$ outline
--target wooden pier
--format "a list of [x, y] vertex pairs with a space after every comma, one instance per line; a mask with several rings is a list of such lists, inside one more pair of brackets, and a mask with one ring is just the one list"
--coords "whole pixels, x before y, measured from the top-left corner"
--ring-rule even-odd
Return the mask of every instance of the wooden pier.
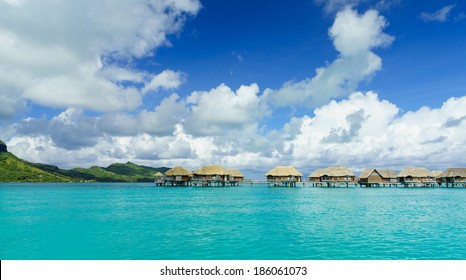
[[296, 187], [297, 185], [297, 181], [293, 180], [268, 180], [267, 182], [268, 186], [273, 187]]
[[359, 183], [360, 187], [373, 188], [379, 188], [394, 187], [398, 187], [398, 183], [390, 182], [377, 182], [375, 183]]
[[228, 180], [208, 179], [193, 179], [190, 183], [191, 186], [195, 186], [214, 187], [218, 187], [235, 186], [239, 186], [240, 181], [232, 180], [233, 181]]
[[354, 185], [358, 185], [356, 183], [348, 181], [322, 181], [318, 182], [314, 181], [310, 181], [310, 186], [317, 187], [326, 187], [330, 188], [330, 187], [334, 188], [339, 187], [345, 187], [347, 188]]

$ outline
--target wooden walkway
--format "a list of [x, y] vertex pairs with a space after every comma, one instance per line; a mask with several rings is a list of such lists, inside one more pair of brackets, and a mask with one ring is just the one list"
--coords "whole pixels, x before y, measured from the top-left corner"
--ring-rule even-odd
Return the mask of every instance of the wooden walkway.
[[303, 182], [298, 182], [290, 180], [282, 181], [278, 181], [258, 179], [250, 179], [242, 181], [203, 180], [199, 179], [198, 180], [186, 181], [175, 181], [155, 180], [154, 182], [156, 186], [192, 186], [215, 187], [237, 186], [242, 185], [267, 185], [270, 187], [310, 187], [333, 188], [348, 188], [352, 187], [371, 188], [466, 188], [466, 182], [446, 183], [435, 183], [431, 182], [419, 183], [399, 183], [391, 182], [367, 183], [345, 182], [311, 182], [307, 181]]
[[214, 187], [239, 186], [240, 182], [241, 181], [231, 180], [227, 181], [219, 180], [212, 180], [196, 179], [188, 181], [181, 180], [170, 180], [158, 179], [160, 180], [155, 180], [154, 182], [156, 186], [169, 186], [180, 187], [193, 186]]

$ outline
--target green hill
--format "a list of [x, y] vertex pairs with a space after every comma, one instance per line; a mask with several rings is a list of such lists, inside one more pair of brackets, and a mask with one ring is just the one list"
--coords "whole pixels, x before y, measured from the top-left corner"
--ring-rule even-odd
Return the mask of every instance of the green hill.
[[93, 180], [100, 182], [129, 182], [134, 181], [129, 177], [124, 175], [118, 174], [105, 170], [106, 169], [101, 167], [95, 166], [92, 167], [87, 169], [85, 168], [75, 168], [69, 171], [72, 173], [76, 176], [82, 177], [87, 176]]
[[93, 180], [101, 182], [152, 182], [154, 179], [154, 174], [157, 172], [165, 172], [170, 169], [166, 167], [157, 168], [142, 166], [129, 162], [125, 164], [119, 163], [115, 163], [105, 168], [95, 166], [87, 169], [83, 168], [75, 168], [64, 173], [68, 176], [72, 177], [76, 176], [80, 178], [87, 176]]
[[154, 167], [142, 166], [129, 162], [124, 164], [120, 163], [115, 163], [105, 168], [96, 166], [89, 168], [75, 168], [68, 170], [61, 169], [56, 166], [38, 163], [34, 163], [23, 160], [8, 152], [5, 144], [0, 140], [0, 182], [76, 182], [85, 181], [108, 182], [153, 182], [155, 172], [165, 173], [169, 168], [165, 167], [155, 168]]
[[18, 158], [14, 155], [8, 152], [0, 152], [0, 182], [71, 182], [76, 181], [75, 179], [62, 175], [58, 173], [49, 172], [41, 169], [28, 162]]
[[155, 173], [159, 172], [164, 173], [170, 169], [166, 167], [156, 168], [146, 166], [142, 166], [129, 162], [125, 163], [127, 164], [116, 163], [109, 165], [105, 170], [118, 174], [125, 175], [137, 181], [153, 181], [153, 177]]

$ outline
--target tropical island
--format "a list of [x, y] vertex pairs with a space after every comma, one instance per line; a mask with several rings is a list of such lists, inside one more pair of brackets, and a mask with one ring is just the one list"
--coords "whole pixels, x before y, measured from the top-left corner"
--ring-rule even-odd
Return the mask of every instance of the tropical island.
[[74, 168], [69, 170], [61, 169], [57, 166], [39, 163], [30, 162], [19, 158], [8, 151], [7, 146], [4, 142], [0, 140], [0, 182], [154, 182], [154, 173], [160, 172], [163, 173], [170, 169], [166, 167], [157, 168], [138, 165], [131, 162], [123, 163], [115, 163], [105, 167], [94, 166], [89, 168]]

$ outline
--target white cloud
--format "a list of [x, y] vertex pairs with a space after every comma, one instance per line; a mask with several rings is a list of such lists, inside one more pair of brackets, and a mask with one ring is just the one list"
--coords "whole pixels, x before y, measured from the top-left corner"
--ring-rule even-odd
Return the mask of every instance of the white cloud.
[[150, 91], [156, 91], [162, 88], [165, 89], [175, 89], [179, 87], [183, 82], [185, 79], [186, 74], [179, 72], [175, 72], [171, 70], [166, 70], [154, 76], [153, 76], [149, 83], [147, 83], [144, 87], [142, 91], [144, 93], [146, 93]]
[[91, 65], [81, 65], [81, 69], [70, 75], [63, 75], [58, 73], [52, 76], [34, 78], [26, 83], [22, 83], [23, 88], [21, 96], [43, 106], [60, 108], [75, 107], [88, 109], [99, 112], [106, 112], [124, 109], [132, 110], [138, 107], [141, 103], [141, 96], [138, 90], [133, 87], [122, 87], [115, 83], [102, 77], [95, 66]]
[[187, 132], [194, 135], [221, 135], [227, 131], [236, 130], [241, 130], [249, 126], [255, 126], [263, 113], [260, 109], [260, 100], [258, 96], [259, 88], [256, 83], [248, 86], [242, 86], [235, 92], [231, 90], [228, 86], [221, 84], [221, 85], [207, 92], [194, 92], [185, 99], [190, 108], [190, 113], [183, 124]]
[[95, 146], [80, 149], [79, 152], [62, 148], [54, 145], [53, 141], [50, 137], [42, 135], [43, 136], [19, 136], [19, 135], [12, 138], [8, 143], [9, 150], [21, 158], [35, 162], [38, 162], [57, 165], [63, 168], [70, 168], [86, 166], [89, 167], [96, 164], [97, 162], [102, 163], [106, 163], [98, 153], [102, 151]]
[[114, 82], [127, 82], [142, 83], [146, 82], [146, 80], [148, 75], [149, 74], [144, 72], [130, 69], [121, 67], [114, 65], [109, 65], [101, 70], [102, 76], [107, 79]]
[[131, 136], [114, 136], [108, 135], [95, 138], [96, 144], [89, 146], [84, 145], [75, 150], [57, 144], [53, 135], [39, 134], [22, 135], [17, 133], [7, 142], [10, 151], [22, 158], [32, 161], [57, 165], [63, 168], [84, 167], [89, 167], [94, 165], [105, 166], [115, 162], [124, 162], [129, 161], [152, 166], [171, 166], [182, 165], [193, 169], [198, 167], [202, 163], [206, 164], [215, 158], [214, 152], [218, 149], [211, 137], [194, 137], [185, 133], [180, 125], [177, 125], [173, 134], [168, 136], [155, 136], [144, 133]]
[[150, 111], [144, 110], [139, 113], [138, 118], [138, 124], [140, 128], [140, 131], [154, 135], [170, 135], [174, 132], [176, 124], [180, 123], [187, 113], [184, 100], [179, 100], [179, 96], [177, 94], [173, 94], [168, 97], [162, 100], [159, 106], [154, 109], [154, 111]]
[[[118, 82], [127, 81], [146, 84], [148, 73], [141, 73], [128, 67], [117, 66], [114, 62], [152, 55], [155, 48], [168, 44], [167, 35], [179, 31], [187, 15], [195, 15], [200, 8], [200, 3], [196, 0], [172, 0], [156, 1], [134, 0], [115, 3], [107, 1], [61, 1], [46, 0], [42, 1], [14, 1], [0, 2], [0, 97], [20, 107], [27, 100], [46, 106], [62, 108], [72, 107], [104, 112], [126, 109], [133, 109], [141, 104], [141, 92], [131, 85]], [[159, 85], [173, 88], [173, 80], [164, 81], [160, 78]], [[1, 109], [1, 118], [12, 117], [14, 113]]]
[[123, 113], [111, 113], [100, 116], [92, 117], [85, 115], [83, 111], [79, 109], [69, 108], [58, 115], [49, 120], [45, 118], [27, 118], [23, 120], [6, 127], [5, 131], [1, 137], [10, 138], [15, 135], [22, 136], [35, 137], [44, 136], [56, 146], [62, 148], [70, 150], [76, 150], [97, 145], [102, 138], [106, 138], [135, 136], [146, 134], [150, 137], [161, 136], [169, 136], [174, 134], [177, 125], [187, 113], [184, 101], [180, 101], [178, 94], [173, 94], [166, 98], [152, 111], [144, 110], [135, 115]]
[[49, 120], [42, 118], [38, 119], [28, 118], [20, 122], [15, 124], [10, 127], [11, 131], [14, 135], [37, 137], [48, 136], [55, 146], [71, 150], [76, 150], [85, 147], [93, 146], [97, 144], [98, 137], [103, 134], [97, 130], [95, 119], [83, 116], [83, 111], [71, 108], [70, 108]]
[[353, 7], [360, 3], [360, 2], [364, 2], [364, 0], [314, 0], [315, 3], [319, 4], [324, 5], [324, 10], [329, 13], [338, 11], [346, 7]]
[[402, 0], [314, 0], [315, 3], [324, 6], [324, 11], [327, 13], [332, 13], [337, 12], [347, 7], [357, 8], [357, 6], [365, 4], [378, 10], [385, 10], [389, 9], [394, 6], [399, 4]]
[[440, 22], [445, 22], [447, 19], [451, 11], [455, 6], [456, 5], [447, 5], [433, 13], [423, 12], [419, 15], [419, 18], [424, 21], [427, 22], [435, 21]]
[[332, 26], [329, 30], [329, 34], [333, 41], [335, 47], [343, 57], [356, 55], [369, 52], [372, 48], [387, 46], [391, 44], [394, 38], [382, 32], [382, 30], [388, 25], [384, 17], [379, 15], [377, 11], [373, 10], [368, 11], [362, 15], [357, 14], [356, 10], [346, 9], [338, 13]]
[[339, 52], [339, 56], [330, 65], [316, 69], [316, 75], [312, 78], [308, 78], [298, 82], [289, 81], [277, 90], [266, 89], [263, 97], [275, 107], [294, 106], [312, 107], [324, 104], [333, 98], [342, 97], [354, 91], [359, 82], [369, 78], [382, 67], [382, 63], [381, 58], [374, 54], [371, 50], [377, 47], [384, 47], [390, 45], [394, 38], [382, 32], [387, 25], [385, 18], [381, 16], [374, 10], [369, 10], [365, 14], [361, 15], [349, 8], [346, 8], [338, 13], [332, 26], [329, 30], [329, 34], [333, 41], [334, 46]]
[[[4, 87], [0, 86], [0, 120], [5, 119], [9, 119], [16, 115], [17, 113], [25, 110], [27, 106], [26, 101], [19, 98], [13, 92], [9, 91], [9, 87]], [[0, 77], [0, 81], [2, 80]]]
[[[306, 167], [342, 164], [359, 170], [371, 166], [389, 167], [400, 169], [408, 165], [419, 165], [442, 169], [463, 164], [460, 154], [466, 152], [464, 147], [466, 136], [466, 122], [462, 121], [466, 114], [463, 109], [466, 104], [466, 96], [459, 98], [450, 98], [439, 108], [430, 108], [424, 107], [416, 111], [399, 114], [399, 108], [385, 100], [380, 100], [374, 92], [354, 93], [346, 99], [339, 102], [333, 101], [315, 110], [314, 117], [304, 116], [300, 121], [299, 132], [296, 137], [285, 143], [285, 149], [289, 149], [292, 153], [295, 164]], [[459, 120], [452, 124], [450, 120]]]

